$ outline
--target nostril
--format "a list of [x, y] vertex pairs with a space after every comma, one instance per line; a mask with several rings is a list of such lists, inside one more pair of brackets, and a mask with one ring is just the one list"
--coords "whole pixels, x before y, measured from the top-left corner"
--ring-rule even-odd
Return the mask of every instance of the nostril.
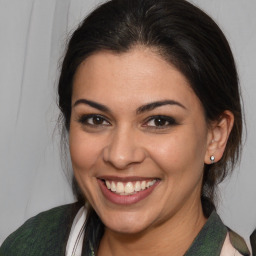
[[124, 137], [118, 136], [110, 138], [112, 139], [106, 147], [105, 146], [102, 153], [103, 155], [103, 161], [111, 165], [117, 169], [120, 170], [125, 169], [133, 164], [137, 164], [143, 162], [143, 159], [144, 161], [146, 155], [143, 149], [139, 146], [137, 142], [132, 139], [128, 135]]

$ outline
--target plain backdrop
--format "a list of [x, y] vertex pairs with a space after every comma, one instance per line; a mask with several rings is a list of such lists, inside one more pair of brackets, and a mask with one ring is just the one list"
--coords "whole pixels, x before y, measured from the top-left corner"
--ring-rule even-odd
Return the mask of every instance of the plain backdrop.
[[[74, 201], [69, 182], [62, 168], [62, 162], [59, 152], [59, 134], [56, 124], [58, 117], [58, 110], [56, 106], [56, 86], [59, 73], [58, 67], [68, 38], [73, 30], [86, 14], [102, 1], [94, 0], [0, 0], [0, 245], [6, 237], [26, 220], [39, 212], [56, 206]], [[244, 102], [247, 127], [247, 136], [244, 147], [241, 163], [235, 170], [232, 176], [220, 186], [220, 197], [218, 211], [226, 225], [241, 234], [248, 241], [249, 235], [256, 226], [256, 136], [255, 132], [256, 122], [256, 85], [256, 0], [194, 0], [193, 2], [212, 16], [224, 31], [231, 45], [237, 63]]]

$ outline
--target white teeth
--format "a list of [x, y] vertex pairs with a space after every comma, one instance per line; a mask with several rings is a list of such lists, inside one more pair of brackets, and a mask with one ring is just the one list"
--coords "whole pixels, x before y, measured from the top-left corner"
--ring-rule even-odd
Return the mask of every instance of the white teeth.
[[141, 189], [144, 190], [146, 187], [146, 181], [142, 181], [141, 185]]
[[121, 182], [117, 182], [116, 191], [116, 192], [120, 194], [120, 193], [124, 193], [124, 184]]
[[139, 181], [136, 181], [134, 190], [137, 192], [141, 190], [141, 186]]
[[108, 189], [111, 189], [111, 185], [109, 181], [106, 181], [106, 185]]
[[127, 194], [130, 194], [134, 192], [134, 187], [132, 183], [133, 182], [128, 182], [125, 186], [125, 191], [123, 191]]
[[155, 178], [155, 180], [147, 181], [141, 181], [122, 183], [124, 182], [117, 182], [105, 180], [106, 187], [113, 192], [114, 192], [121, 195], [130, 195], [143, 190], [147, 189], [153, 185], [155, 184], [156, 180]]
[[112, 180], [111, 186], [111, 190], [112, 192], [116, 192], [116, 186], [114, 182]]

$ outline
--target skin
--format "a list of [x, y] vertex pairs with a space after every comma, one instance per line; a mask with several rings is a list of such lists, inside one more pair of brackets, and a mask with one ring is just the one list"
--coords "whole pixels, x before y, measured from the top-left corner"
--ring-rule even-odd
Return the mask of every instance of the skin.
[[[218, 123], [209, 124], [205, 119], [203, 107], [184, 76], [175, 67], [168, 63], [153, 49], [137, 46], [127, 52], [121, 54], [105, 51], [96, 53], [86, 59], [79, 67], [76, 73], [73, 85], [71, 122], [70, 127], [70, 151], [75, 176], [82, 191], [105, 225], [106, 229], [97, 255], [164, 255], [183, 255], [206, 221], [202, 211], [200, 197], [204, 164], [210, 164], [210, 156], [214, 154], [217, 162], [223, 153], [229, 133], [232, 127], [232, 114], [228, 112]], [[160, 179], [159, 183], [148, 197], [134, 204], [128, 205], [117, 205], [106, 199], [100, 189], [97, 178], [104, 175], [119, 177], [154, 177]], [[150, 103], [165, 100], [173, 100], [176, 104], [168, 104], [138, 113], [139, 108]], [[151, 119], [158, 115], [170, 117], [172, 121], [161, 119], [160, 126], [156, 126], [155, 119]], [[103, 105], [109, 110], [100, 109], [83, 101], [84, 99]], [[96, 119], [88, 116], [92, 114], [99, 115], [98, 124]]]

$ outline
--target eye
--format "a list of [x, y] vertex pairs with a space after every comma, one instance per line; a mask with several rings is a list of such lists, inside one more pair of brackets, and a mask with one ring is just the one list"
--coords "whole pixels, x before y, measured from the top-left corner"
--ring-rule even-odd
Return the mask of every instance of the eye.
[[150, 128], [161, 129], [166, 128], [173, 125], [177, 125], [177, 123], [174, 118], [170, 117], [171, 116], [167, 116], [157, 115], [159, 116], [154, 116], [149, 118], [143, 125], [144, 126]]
[[109, 126], [110, 124], [108, 120], [104, 117], [100, 115], [95, 114], [91, 114], [89, 115], [82, 115], [79, 119], [78, 121], [82, 124], [84, 125], [91, 126]]

